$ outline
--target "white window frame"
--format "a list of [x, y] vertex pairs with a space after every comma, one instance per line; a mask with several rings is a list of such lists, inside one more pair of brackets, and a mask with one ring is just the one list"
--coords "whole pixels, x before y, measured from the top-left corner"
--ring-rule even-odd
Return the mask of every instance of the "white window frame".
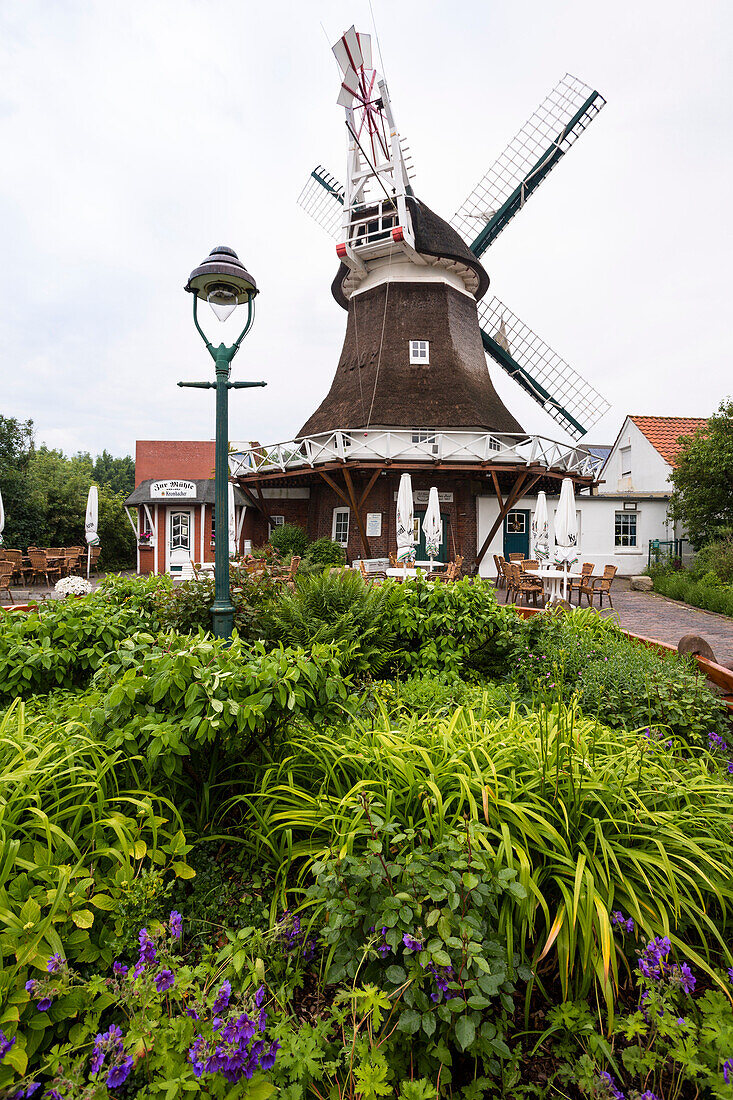
[[429, 365], [430, 360], [429, 351], [429, 341], [425, 340], [409, 340], [409, 361], [411, 365]]
[[631, 446], [619, 448], [620, 462], [620, 477], [632, 477], [631, 462]]
[[420, 428], [418, 429], [413, 429], [411, 435], [411, 442], [414, 444], [420, 444], [424, 443], [429, 444], [436, 444], [436, 429]]
[[285, 515], [271, 515], [269, 519], [268, 532], [268, 539], [272, 535], [274, 528], [285, 525]]
[[[350, 508], [346, 507], [338, 507], [333, 509], [332, 530], [332, 541], [337, 542], [344, 548], [347, 548], [350, 526]], [[337, 539], [337, 528], [339, 525], [339, 520], [343, 521], [344, 515], [346, 527], [345, 539]]]
[[[638, 512], [622, 511], [615, 511], [614, 518], [614, 546], [615, 550], [633, 549], [638, 550]], [[631, 520], [633, 520], [633, 537], [631, 533]], [[619, 526], [620, 520], [620, 530], [616, 530]], [[629, 541], [618, 541], [625, 539]]]

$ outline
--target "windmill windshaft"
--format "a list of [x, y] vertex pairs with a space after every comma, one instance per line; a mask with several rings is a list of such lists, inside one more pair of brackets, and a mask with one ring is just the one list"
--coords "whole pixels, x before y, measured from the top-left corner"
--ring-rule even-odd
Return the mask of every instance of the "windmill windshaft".
[[311, 173], [297, 200], [302, 209], [335, 240], [341, 240], [344, 199], [344, 189], [337, 179], [325, 170], [322, 166], [318, 165]]
[[567, 73], [520, 130], [484, 177], [479, 182], [454, 216], [451, 223], [471, 244], [472, 251], [479, 257], [491, 244], [605, 105], [603, 96]]
[[486, 351], [549, 415], [575, 439], [585, 435], [589, 428], [607, 412], [611, 405], [588, 382], [503, 304], [495, 297], [488, 302], [480, 302], [478, 311], [483, 345]]

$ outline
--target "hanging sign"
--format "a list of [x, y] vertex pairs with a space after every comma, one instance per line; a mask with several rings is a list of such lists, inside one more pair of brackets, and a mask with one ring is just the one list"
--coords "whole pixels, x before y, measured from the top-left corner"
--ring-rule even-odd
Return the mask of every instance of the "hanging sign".
[[368, 513], [366, 519], [366, 533], [367, 537], [380, 537], [382, 532], [382, 513]]
[[[429, 497], [429, 490], [413, 490], [413, 500], [414, 504], [420, 506], [427, 505]], [[439, 491], [438, 495], [440, 503], [453, 503], [454, 495], [452, 491]], [[395, 491], [392, 498], [397, 501], [397, 492]]]
[[167, 480], [153, 482], [150, 487], [150, 499], [157, 498], [190, 499], [196, 499], [197, 491], [196, 483], [192, 481], [178, 480]]

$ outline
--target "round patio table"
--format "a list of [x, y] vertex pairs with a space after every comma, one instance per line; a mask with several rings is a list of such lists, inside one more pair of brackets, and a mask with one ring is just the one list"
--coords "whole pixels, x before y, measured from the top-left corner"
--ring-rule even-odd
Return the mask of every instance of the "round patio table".
[[[409, 579], [413, 579], [419, 574], [425, 574], [431, 570], [429, 563], [419, 563], [417, 567], [390, 567], [385, 570], [387, 577], [391, 577], [400, 580]], [[443, 568], [442, 563], [433, 563], [441, 568]]]
[[561, 590], [563, 580], [578, 579], [582, 574], [575, 572], [570, 572], [555, 568], [542, 568], [535, 570], [526, 570], [527, 576], [536, 576], [543, 580], [547, 579], [550, 583], [549, 602], [555, 602], [568, 597], [562, 595]]

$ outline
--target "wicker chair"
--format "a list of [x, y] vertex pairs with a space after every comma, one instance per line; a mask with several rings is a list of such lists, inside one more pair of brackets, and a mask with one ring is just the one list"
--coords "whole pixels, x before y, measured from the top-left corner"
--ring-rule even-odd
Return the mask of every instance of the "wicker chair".
[[73, 573], [80, 568], [81, 562], [81, 551], [74, 547], [70, 548], [67, 548], [65, 552], [64, 571], [67, 575]]
[[391, 568], [396, 568], [398, 564], [397, 559], [396, 552], [392, 551], [389, 551], [389, 560]]
[[380, 581], [388, 579], [385, 570], [379, 570], [371, 571], [367, 570], [363, 560], [359, 559], [359, 567], [361, 575], [364, 581], [368, 583], [372, 583], [377, 580]]
[[544, 587], [540, 579], [524, 572], [518, 563], [510, 562], [509, 568], [513, 575], [513, 587], [516, 594], [517, 603], [523, 595], [528, 607], [530, 594], [536, 607], [538, 601], [538, 597], [541, 597], [544, 604]]
[[588, 581], [594, 569], [594, 563], [587, 562], [582, 564], [580, 577], [568, 579], [569, 599], [571, 601], [573, 591], [578, 590], [578, 606], [580, 606], [581, 594], [583, 587]]
[[528, 560], [522, 560], [519, 564], [522, 571], [535, 571], [539, 569], [539, 560], [530, 559]]
[[506, 590], [505, 603], [509, 603], [513, 593], [515, 592], [515, 578], [511, 563], [501, 557], [501, 569], [504, 580], [504, 587]]
[[90, 571], [97, 572], [98, 570], [98, 563], [101, 552], [101, 546], [91, 546], [90, 565]]
[[58, 564], [50, 565], [47, 559], [47, 554], [45, 550], [36, 550], [29, 548], [28, 555], [32, 571], [32, 582], [35, 582], [36, 578], [45, 577], [48, 587], [51, 587], [51, 578], [60, 578], [60, 569]]
[[590, 577], [580, 586], [579, 600], [582, 593], [586, 595], [589, 605], [593, 606], [594, 595], [598, 594], [600, 607], [602, 610], [604, 594], [607, 597], [609, 605], [613, 610], [613, 605], [610, 592], [613, 580], [617, 571], [617, 567], [613, 565], [605, 565], [602, 577]]
[[23, 565], [23, 555], [20, 550], [7, 548], [1, 552], [2, 558], [13, 563], [13, 579], [19, 579], [25, 584], [25, 574], [30, 571], [27, 565]]
[[506, 578], [502, 571], [501, 562], [505, 559], [500, 555], [494, 554], [493, 556], [497, 573], [495, 584], [497, 590], [506, 587]]
[[522, 553], [509, 553], [509, 562], [516, 562], [523, 561], [526, 556]]
[[10, 585], [14, 570], [14, 562], [3, 558], [0, 562], [0, 591], [6, 590], [12, 604], [14, 604], [14, 598], [10, 589]]

